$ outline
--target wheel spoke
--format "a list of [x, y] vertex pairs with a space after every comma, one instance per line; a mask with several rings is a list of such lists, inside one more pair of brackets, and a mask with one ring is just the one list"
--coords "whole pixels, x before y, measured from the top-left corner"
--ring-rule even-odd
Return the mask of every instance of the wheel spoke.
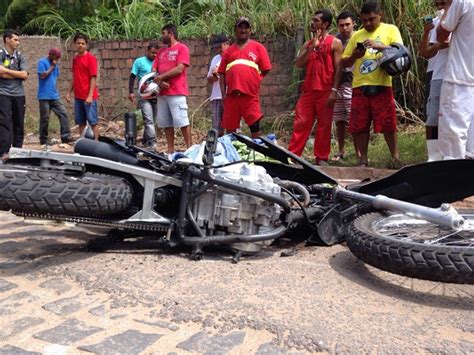
[[[374, 227], [378, 233], [388, 238], [406, 242], [412, 242], [431, 245], [444, 245], [470, 247], [474, 246], [474, 233], [473, 228], [468, 228], [467, 230], [453, 231], [443, 227], [421, 220], [397, 214], [398, 215], [392, 215], [378, 221]], [[468, 221], [467, 226], [472, 227], [474, 224], [474, 215], [465, 215], [464, 218]]]

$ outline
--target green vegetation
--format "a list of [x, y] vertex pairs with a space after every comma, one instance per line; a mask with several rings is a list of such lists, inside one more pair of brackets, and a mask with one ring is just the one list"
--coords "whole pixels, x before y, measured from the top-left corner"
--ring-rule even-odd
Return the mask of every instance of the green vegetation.
[[[232, 33], [235, 19], [245, 14], [252, 21], [255, 33], [269, 35], [282, 34], [289, 37], [295, 37], [297, 32], [302, 29], [308, 34], [308, 26], [310, 18], [316, 9], [326, 7], [336, 14], [343, 10], [350, 10], [357, 14], [363, 0], [235, 0], [101, 0], [70, 1], [66, 0], [46, 0], [36, 1], [36, 6], [31, 6], [32, 0], [21, 1], [12, 0], [4, 18], [7, 26], [14, 27], [20, 26], [25, 33], [32, 34], [58, 35], [63, 38], [69, 38], [77, 32], [83, 32], [94, 40], [115, 39], [159, 39], [161, 26], [171, 22], [177, 24], [181, 38], [208, 38], [215, 33]], [[432, 0], [382, 0], [384, 15], [384, 21], [395, 24], [399, 27], [405, 42], [412, 50], [415, 60], [411, 71], [402, 77], [396, 95], [402, 106], [410, 108], [417, 115], [422, 112], [423, 102], [423, 81], [426, 65], [426, 61], [416, 56], [417, 47], [422, 31], [422, 17], [429, 13], [433, 13]]]

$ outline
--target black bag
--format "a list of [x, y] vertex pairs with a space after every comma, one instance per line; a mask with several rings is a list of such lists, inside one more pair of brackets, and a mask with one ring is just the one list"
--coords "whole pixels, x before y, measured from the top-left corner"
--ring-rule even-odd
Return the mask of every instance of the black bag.
[[365, 86], [361, 86], [360, 88], [364, 96], [373, 96], [377, 95], [381, 93], [385, 90], [386, 87], [384, 86], [367, 85]]

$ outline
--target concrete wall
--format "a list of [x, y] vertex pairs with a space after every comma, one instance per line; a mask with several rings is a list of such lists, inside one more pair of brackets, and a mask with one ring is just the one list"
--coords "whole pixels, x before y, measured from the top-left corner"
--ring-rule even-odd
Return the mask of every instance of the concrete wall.
[[[133, 60], [137, 57], [144, 55], [148, 41], [98, 41], [90, 43], [90, 50], [99, 60], [99, 77], [98, 82], [101, 99], [99, 103], [100, 115], [108, 119], [119, 117], [134, 106], [127, 100], [128, 90], [128, 80]], [[261, 93], [262, 107], [266, 115], [274, 114], [288, 109], [288, 105], [285, 100], [288, 85], [291, 81], [292, 67], [295, 54], [294, 40], [282, 37], [272, 38], [258, 38], [267, 48], [274, 68], [262, 82]], [[29, 36], [21, 38], [21, 45], [20, 49], [26, 56], [29, 66], [30, 76], [25, 85], [27, 94], [27, 114], [38, 116], [38, 104], [36, 100], [36, 94], [38, 82], [36, 71], [38, 59], [46, 55], [50, 47], [60, 47], [63, 51], [63, 57], [60, 64], [61, 74], [58, 84], [61, 94], [65, 94], [71, 77], [70, 66], [74, 51], [72, 43], [66, 43], [54, 37]], [[211, 91], [205, 79], [212, 54], [210, 48], [205, 40], [197, 39], [182, 41], [190, 48], [191, 60], [191, 65], [188, 70], [188, 81], [190, 92], [188, 102], [191, 113], [204, 102]], [[72, 111], [72, 107], [68, 105], [68, 110]]]

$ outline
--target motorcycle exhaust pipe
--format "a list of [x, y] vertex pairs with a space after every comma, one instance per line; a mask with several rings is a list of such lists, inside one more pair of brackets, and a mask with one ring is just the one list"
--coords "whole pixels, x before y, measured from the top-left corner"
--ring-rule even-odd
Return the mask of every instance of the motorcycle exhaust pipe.
[[137, 126], [136, 121], [137, 121], [136, 114], [133, 112], [127, 112], [124, 114], [125, 128], [125, 141], [127, 146], [129, 147], [135, 145], [136, 141], [137, 130]]

